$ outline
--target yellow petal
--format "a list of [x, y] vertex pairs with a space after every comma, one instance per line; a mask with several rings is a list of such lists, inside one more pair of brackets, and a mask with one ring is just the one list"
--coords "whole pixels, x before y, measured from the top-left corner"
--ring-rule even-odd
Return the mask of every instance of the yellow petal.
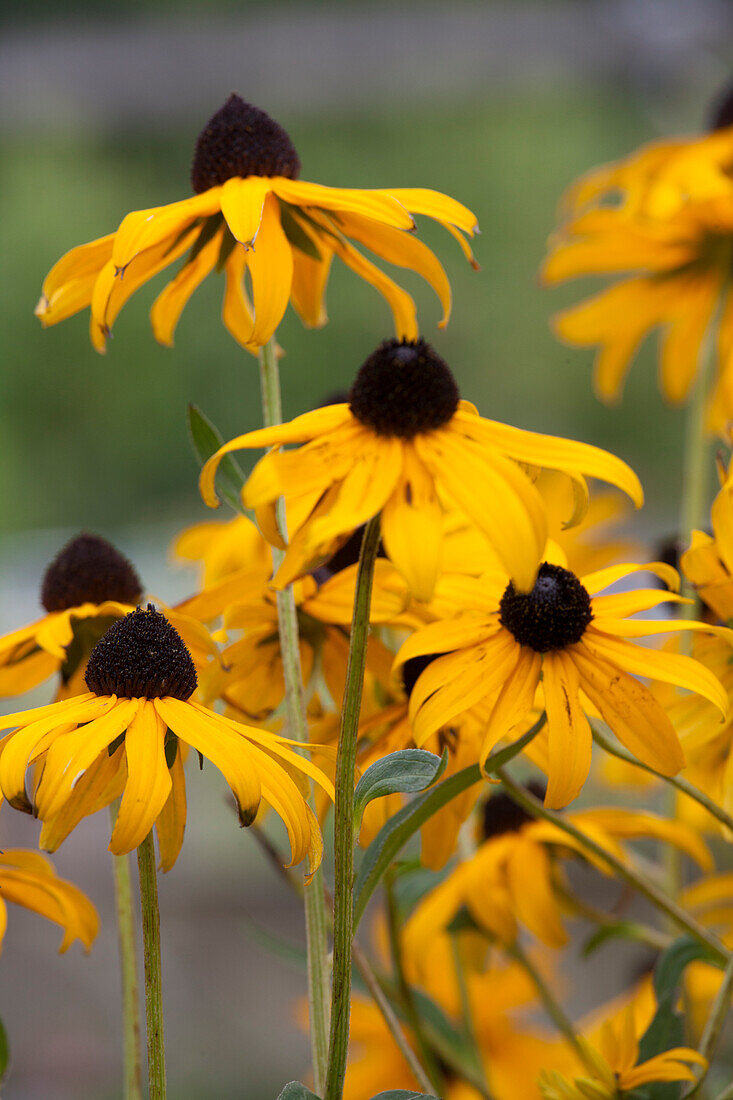
[[568, 805], [580, 792], [590, 772], [592, 744], [592, 736], [589, 724], [581, 706], [579, 696], [580, 683], [577, 670], [571, 659], [562, 650], [545, 654], [543, 661], [543, 691], [547, 716], [549, 759], [548, 783], [545, 804], [554, 810]]
[[291, 180], [276, 176], [270, 181], [274, 193], [287, 202], [295, 206], [313, 207], [325, 210], [348, 211], [369, 217], [400, 229], [412, 229], [414, 225], [412, 218], [402, 204], [394, 197], [394, 193], [372, 190], [334, 188], [299, 180]]
[[312, 328], [319, 328], [326, 324], [328, 318], [325, 306], [325, 293], [333, 257], [333, 250], [320, 239], [317, 246], [321, 257], [317, 260], [297, 248], [293, 248], [293, 278], [291, 292], [291, 302], [304, 324]]
[[253, 248], [262, 222], [265, 200], [271, 189], [270, 181], [267, 177], [251, 176], [245, 179], [233, 176], [222, 185], [220, 195], [221, 211], [234, 238], [243, 245], [245, 250]]
[[542, 666], [541, 655], [527, 647], [517, 645], [518, 655], [514, 669], [508, 677], [499, 694], [487, 721], [480, 753], [480, 763], [483, 770], [491, 751], [500, 740], [516, 737], [521, 731], [534, 707], [536, 690], [539, 683]]
[[335, 254], [356, 274], [371, 285], [385, 298], [393, 313], [396, 338], [403, 340], [416, 340], [419, 333], [415, 303], [409, 294], [355, 248], [344, 239], [333, 237], [332, 243]]
[[171, 240], [175, 240], [180, 232], [190, 226], [199, 218], [205, 218], [218, 212], [220, 208], [220, 188], [216, 187], [196, 196], [174, 203], [145, 210], [132, 212], [124, 218], [115, 235], [112, 257], [112, 262], [116, 270], [124, 269], [144, 250], [160, 246], [162, 241], [167, 247]]
[[170, 770], [172, 785], [170, 793], [155, 823], [160, 855], [160, 871], [167, 872], [174, 866], [182, 845], [185, 828], [187, 811], [185, 778], [183, 762], [184, 745], [179, 743], [174, 762]]
[[120, 745], [112, 755], [105, 749], [79, 780], [74, 789], [74, 798], [68, 799], [57, 814], [43, 822], [39, 840], [39, 847], [51, 852], [55, 851], [82, 819], [107, 806], [122, 793], [126, 776], [124, 761], [124, 746]]
[[661, 562], [651, 563], [625, 563], [620, 565], [610, 566], [579, 577], [582, 583], [591, 596], [631, 574], [637, 572], [649, 572], [657, 576], [675, 593], [679, 588], [679, 575], [673, 567]]
[[173, 335], [180, 316], [194, 291], [212, 271], [216, 263], [222, 239], [222, 233], [218, 231], [208, 243], [203, 246], [195, 258], [184, 265], [175, 277], [164, 289], [154, 302], [150, 315], [154, 336], [161, 343], [167, 346], [173, 346]]
[[393, 196], [411, 213], [429, 216], [441, 222], [447, 222], [470, 234], [478, 232], [478, 222], [473, 212], [456, 200], [440, 192], [423, 188], [392, 188], [381, 190], [381, 194]]
[[273, 194], [268, 194], [265, 200], [256, 247], [246, 255], [251, 280], [255, 322], [249, 342], [261, 346], [267, 343], [282, 319], [290, 296], [293, 272], [292, 248], [281, 226], [279, 204]]
[[70, 250], [53, 266], [43, 283], [42, 295], [34, 311], [45, 328], [73, 315], [90, 304], [94, 283], [103, 266], [111, 259], [114, 234], [110, 234]]
[[561, 919], [559, 907], [552, 885], [552, 865], [547, 850], [542, 846], [518, 835], [505, 864], [508, 884], [518, 919], [543, 943], [550, 947], [561, 948], [567, 941], [567, 936]]
[[403, 455], [404, 466], [403, 476], [383, 508], [381, 520], [382, 537], [388, 555], [406, 579], [416, 599], [426, 601], [431, 598], [440, 572], [443, 537], [443, 510], [438, 500], [433, 480], [418, 459], [413, 446], [405, 445]]
[[222, 307], [222, 321], [235, 340], [252, 353], [256, 353], [256, 346], [251, 341], [254, 324], [254, 319], [251, 304], [245, 290], [244, 281], [247, 260], [244, 248], [236, 244], [225, 264], [225, 290]]
[[115, 855], [122, 855], [137, 847], [147, 836], [168, 798], [171, 788], [171, 779], [165, 757], [164, 744], [167, 728], [150, 700], [145, 700], [141, 704], [125, 735], [125, 749], [128, 776], [109, 847]]

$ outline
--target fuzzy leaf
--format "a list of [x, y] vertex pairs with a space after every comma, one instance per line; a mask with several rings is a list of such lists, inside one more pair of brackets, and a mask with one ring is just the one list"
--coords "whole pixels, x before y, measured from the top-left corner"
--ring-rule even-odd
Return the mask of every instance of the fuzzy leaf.
[[396, 793], [417, 793], [423, 791], [440, 778], [447, 765], [448, 759], [447, 750], [442, 757], [424, 750], [415, 748], [396, 751], [372, 764], [362, 776], [356, 788], [354, 798], [354, 814], [355, 830], [358, 830], [364, 810], [368, 803], [374, 799]]
[[287, 1084], [278, 1096], [277, 1100], [320, 1100], [315, 1094], [305, 1086], [299, 1082], [294, 1081]]
[[[219, 448], [224, 441], [221, 435], [211, 422], [195, 405], [191, 404], [188, 410], [188, 424], [191, 441], [196, 455], [202, 466]], [[236, 461], [229, 454], [223, 458], [218, 470], [217, 489], [220, 496], [237, 512], [242, 512], [241, 493], [245, 477]]]
[[372, 1100], [437, 1100], [437, 1098], [428, 1094], [424, 1094], [408, 1090], [399, 1089], [386, 1091], [376, 1095]]

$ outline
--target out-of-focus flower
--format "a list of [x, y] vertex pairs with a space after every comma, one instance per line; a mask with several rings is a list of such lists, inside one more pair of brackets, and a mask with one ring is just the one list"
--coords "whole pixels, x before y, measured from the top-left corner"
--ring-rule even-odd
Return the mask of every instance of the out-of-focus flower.
[[[584, 476], [596, 476], [620, 487], [639, 505], [643, 497], [637, 477], [622, 460], [590, 445], [527, 432], [481, 418], [471, 404], [462, 400], [449, 367], [426, 342], [386, 341], [363, 363], [350, 392], [350, 404], [335, 404], [302, 415], [290, 423], [245, 434], [222, 446], [203, 468], [200, 483], [205, 502], [216, 507], [215, 475], [223, 456], [241, 448], [274, 447], [256, 466], [243, 491], [244, 503], [256, 509], [262, 533], [274, 544], [281, 544], [274, 518], [275, 503], [282, 494], [287, 504], [308, 502], [299, 526], [291, 525], [291, 540], [275, 581], [281, 587], [327, 560], [358, 526], [380, 512], [384, 550], [407, 580], [417, 599], [429, 600], [441, 568], [445, 500], [475, 523], [521, 590], [531, 589], [547, 539], [547, 517], [540, 494], [521, 464], [555, 469], [571, 476], [586, 502]], [[295, 451], [282, 453], [279, 448], [288, 443], [305, 444]]]
[[[47, 327], [91, 306], [90, 337], [97, 351], [104, 351], [115, 319], [135, 290], [183, 256], [183, 265], [155, 301], [150, 315], [155, 336], [161, 343], [172, 345], [175, 327], [192, 293], [215, 268], [227, 276], [221, 319], [235, 340], [253, 352], [274, 334], [290, 300], [306, 326], [317, 327], [326, 323], [325, 290], [334, 255], [379, 291], [391, 307], [398, 336], [417, 337], [416, 309], [412, 298], [353, 245], [360, 244], [385, 261], [421, 274], [435, 290], [444, 311], [441, 326], [447, 324], [451, 303], [450, 285], [438, 258], [415, 236], [413, 214], [432, 217], [456, 238], [470, 262], [475, 265], [466, 237], [477, 231], [476, 218], [465, 206], [438, 192], [417, 187], [376, 190], [333, 188], [299, 180], [300, 160], [288, 135], [271, 117], [233, 94], [209, 121], [197, 140], [191, 176], [194, 197], [126, 215], [116, 232], [70, 250], [49, 272], [35, 313]], [[251, 301], [244, 287], [245, 274], [251, 282]]]
[[7, 902], [11, 902], [37, 913], [62, 927], [64, 934], [59, 951], [63, 954], [77, 938], [89, 950], [99, 930], [99, 916], [94, 906], [84, 893], [71, 883], [58, 877], [50, 861], [39, 853], [16, 849], [4, 849], [0, 855], [0, 947], [4, 938], [7, 922]]
[[[173, 865], [180, 849], [185, 823], [185, 785], [179, 741], [209, 759], [225, 775], [235, 797], [242, 825], [252, 824], [262, 801], [273, 807], [287, 827], [293, 864], [308, 856], [312, 869], [318, 866], [322, 850], [321, 830], [303, 794], [303, 777], [309, 776], [332, 797], [333, 786], [320, 770], [292, 749], [297, 743], [255, 727], [242, 725], [209, 710], [191, 698], [197, 686], [195, 666], [182, 640], [164, 616], [149, 606], [148, 611], [136, 610], [114, 624], [92, 650], [85, 675], [90, 692], [40, 708], [2, 717], [0, 729], [14, 730], [3, 739], [0, 758], [0, 789], [13, 807], [35, 813], [46, 825], [41, 843], [54, 849], [82, 817], [110, 803], [122, 790], [122, 798], [109, 850], [120, 855], [138, 846], [156, 824], [164, 870]], [[28, 797], [25, 779], [28, 764], [36, 764], [34, 792]]]

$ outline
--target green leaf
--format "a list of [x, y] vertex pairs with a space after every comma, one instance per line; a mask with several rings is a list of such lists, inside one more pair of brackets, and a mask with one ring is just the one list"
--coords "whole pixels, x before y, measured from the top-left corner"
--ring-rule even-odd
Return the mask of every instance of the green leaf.
[[355, 791], [354, 800], [354, 822], [357, 833], [366, 805], [374, 799], [396, 793], [415, 793], [422, 792], [440, 777], [444, 771], [448, 761], [447, 749], [441, 757], [421, 749], [414, 748], [396, 751], [377, 761], [371, 765], [360, 779]]
[[258, 944], [275, 956], [293, 965], [299, 970], [305, 973], [307, 969], [307, 953], [306, 949], [281, 938], [263, 927], [246, 913], [240, 911], [239, 920], [243, 923], [246, 935], [254, 942]]
[[[657, 1000], [657, 1011], [640, 1041], [639, 1063], [644, 1062], [657, 1055], [684, 1043], [684, 1028], [682, 1019], [676, 1010], [678, 988], [686, 967], [693, 961], [701, 960], [719, 966], [718, 957], [707, 947], [687, 934], [676, 939], [659, 957], [654, 973], [654, 990]], [[677, 1082], [661, 1083], [649, 1084], [638, 1092], [638, 1100], [675, 1100], [679, 1095], [681, 1086]]]
[[0, 1020], [0, 1080], [5, 1074], [8, 1067], [10, 1054], [7, 1034], [2, 1020]]
[[287, 1084], [278, 1096], [277, 1100], [320, 1100], [314, 1093], [301, 1083], [293, 1081]]
[[[202, 466], [219, 448], [224, 441], [220, 433], [208, 419], [195, 405], [191, 404], [189, 408], [189, 432], [195, 453]], [[225, 456], [220, 464], [218, 472], [218, 493], [235, 511], [242, 512], [241, 491], [245, 477], [236, 461], [230, 456]]]
[[606, 942], [612, 939], [620, 938], [638, 942], [645, 942], [645, 931], [643, 926], [633, 921], [619, 921], [599, 927], [587, 940], [582, 948], [582, 955], [587, 958]]
[[[358, 926], [367, 904], [383, 875], [404, 845], [413, 837], [425, 822], [453, 799], [483, 778], [479, 765], [472, 765], [450, 777], [415, 799], [391, 818], [381, 829], [364, 854], [357, 873], [354, 886], [354, 928]], [[507, 763], [525, 747], [542, 727], [546, 719], [544, 714], [539, 721], [521, 738], [504, 749], [494, 753], [488, 758], [484, 771], [489, 772]]]
[[320, 261], [322, 257], [318, 247], [310, 236], [302, 227], [293, 215], [291, 205], [280, 199], [281, 223], [284, 232], [289, 243], [316, 261]]
[[399, 1090], [391, 1090], [379, 1093], [371, 1100], [438, 1100], [431, 1094], [424, 1094], [408, 1090], [397, 1089]]

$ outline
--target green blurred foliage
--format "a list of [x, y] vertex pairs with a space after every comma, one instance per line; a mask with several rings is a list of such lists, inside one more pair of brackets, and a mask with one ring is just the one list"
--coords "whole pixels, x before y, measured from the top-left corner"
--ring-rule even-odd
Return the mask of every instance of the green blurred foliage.
[[[45, 332], [32, 314], [44, 274], [66, 249], [112, 230], [127, 211], [187, 197], [189, 162], [199, 120], [192, 118], [190, 133], [20, 136], [10, 139], [0, 170], [5, 216], [5, 256], [1, 302], [4, 360], [0, 386], [0, 483], [3, 532], [43, 525], [99, 528], [165, 516], [192, 520], [205, 514], [196, 490], [196, 467], [186, 436], [186, 406], [193, 400], [227, 437], [260, 424], [257, 362], [233, 341], [219, 321], [222, 279], [210, 276], [185, 309], [172, 351], [155, 344], [147, 314], [166, 274], [141, 289], [120, 314], [106, 357], [93, 352], [88, 339], [88, 311]], [[572, 435], [611, 448], [635, 465], [648, 489], [647, 523], [664, 526], [674, 522], [682, 422], [680, 412], [665, 409], [656, 391], [651, 346], [633, 369], [622, 409], [603, 408], [591, 394], [590, 353], [564, 348], [551, 335], [547, 321], [553, 310], [589, 292], [587, 286], [540, 290], [536, 273], [559, 195], [575, 174], [648, 140], [636, 106], [605, 88], [575, 89], [523, 96], [496, 95], [482, 103], [416, 109], [323, 118], [281, 118], [300, 151], [304, 178], [341, 186], [430, 186], [454, 195], [475, 210], [482, 230], [475, 249], [483, 270], [472, 272], [449, 235], [423, 218], [418, 230], [443, 260], [454, 288], [454, 312], [448, 329], [438, 332], [439, 307], [428, 288], [408, 273], [393, 273], [417, 298], [424, 332], [454, 368], [465, 396], [476, 402], [484, 415], [539, 430]], [[330, 322], [319, 332], [307, 332], [290, 309], [280, 331], [285, 414], [297, 415], [337, 388], [347, 388], [362, 359], [393, 329], [388, 307], [373, 289], [335, 263], [328, 294]]]

